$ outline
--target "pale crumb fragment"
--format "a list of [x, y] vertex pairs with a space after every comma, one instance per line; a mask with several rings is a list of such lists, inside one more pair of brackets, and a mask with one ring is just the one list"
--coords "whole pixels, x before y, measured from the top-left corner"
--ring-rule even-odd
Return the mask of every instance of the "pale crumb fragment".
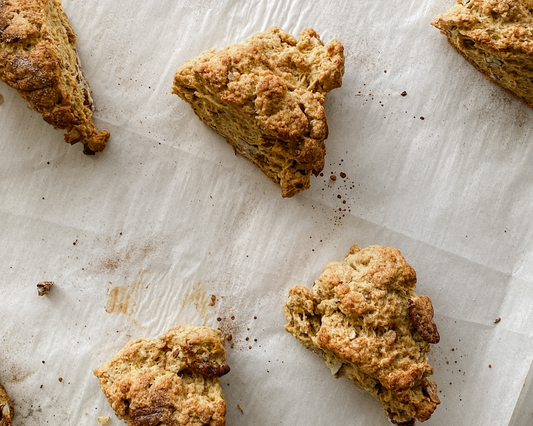
[[106, 425], [110, 420], [110, 416], [100, 416], [102, 417], [98, 417], [98, 420], [99, 424], [104, 425]]
[[244, 413], [244, 412], [241, 406], [239, 405], [237, 405], [237, 407], [242, 414]]
[[4, 99], [3, 95], [0, 94], [0, 105], [4, 103]]

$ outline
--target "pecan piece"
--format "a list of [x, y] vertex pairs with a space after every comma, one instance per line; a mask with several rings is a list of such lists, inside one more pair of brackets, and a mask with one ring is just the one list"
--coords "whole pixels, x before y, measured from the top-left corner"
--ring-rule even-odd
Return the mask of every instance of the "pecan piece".
[[440, 400], [438, 396], [436, 383], [428, 379], [427, 383], [422, 386], [423, 392], [432, 402], [436, 404], [440, 404]]
[[403, 422], [397, 422], [393, 419], [391, 417], [391, 423], [392, 423], [399, 426], [415, 426], [415, 419], [411, 419], [407, 421]]
[[420, 296], [413, 299], [408, 299], [409, 314], [416, 329], [424, 340], [429, 343], [437, 343], [441, 340], [436, 325], [433, 320], [434, 312], [431, 300], [426, 296]]
[[230, 368], [226, 363], [220, 364], [215, 362], [211, 362], [193, 361], [187, 365], [187, 369], [193, 373], [201, 375], [208, 378], [225, 376], [224, 375], [230, 372]]
[[129, 414], [132, 419], [135, 426], [154, 426], [158, 425], [162, 422], [167, 421], [170, 417], [170, 410], [166, 408], [162, 407], [145, 407], [141, 408], [133, 409], [128, 409]]
[[388, 416], [391, 423], [400, 426], [415, 426], [415, 420], [416, 419], [412, 418], [406, 421], [400, 422], [394, 419], [394, 418], [396, 415], [396, 413], [394, 413], [388, 410], [386, 410]]

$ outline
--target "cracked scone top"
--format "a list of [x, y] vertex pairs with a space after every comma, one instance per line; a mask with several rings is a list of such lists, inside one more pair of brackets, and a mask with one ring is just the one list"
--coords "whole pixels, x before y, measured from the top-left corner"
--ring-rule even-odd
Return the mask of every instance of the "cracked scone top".
[[13, 88], [30, 104], [31, 108], [40, 113], [45, 121], [57, 128], [66, 129], [65, 142], [72, 144], [80, 142], [84, 145], [84, 153], [90, 155], [104, 150], [110, 134], [105, 131], [97, 131], [92, 120], [93, 108], [92, 92], [83, 74], [77, 51], [76, 37], [59, 0], [0, 0], [0, 79]]
[[252, 161], [273, 181], [281, 185], [283, 197], [290, 197], [310, 187], [311, 174], [317, 175], [323, 168], [326, 148], [324, 142], [328, 135], [328, 128], [323, 103], [328, 92], [341, 86], [344, 69], [343, 45], [334, 39], [324, 46], [315, 30], [305, 29], [300, 34], [300, 41], [277, 27], [273, 27], [263, 33], [258, 33], [248, 39], [241, 45], [230, 45], [221, 50], [212, 49], [203, 52], [196, 58], [188, 61], [178, 69], [174, 77], [173, 92], [189, 103], [200, 120], [222, 135], [237, 153]]
[[172, 329], [155, 339], [133, 339], [109, 361], [94, 371], [95, 376], [99, 379], [101, 388], [117, 416], [131, 426], [200, 425], [225, 426], [226, 404], [219, 383], [219, 377], [229, 372], [229, 368], [225, 361], [225, 352], [220, 331], [205, 327], [190, 325], [184, 325]]
[[364, 249], [353, 246], [343, 262], [329, 262], [311, 290], [300, 285], [290, 289], [288, 300], [284, 308], [287, 321], [286, 330], [293, 335], [306, 347], [325, 360], [335, 377], [347, 376], [359, 388], [368, 392], [381, 402], [392, 423], [405, 426], [414, 425], [415, 420], [424, 421], [429, 419], [439, 401], [436, 384], [427, 378], [434, 372], [427, 359], [431, 343], [437, 343], [440, 337], [433, 319], [433, 308], [428, 296], [415, 296], [416, 274], [397, 249], [377, 246], [371, 246]]
[[0, 383], [0, 426], [12, 426], [12, 423], [14, 415], [14, 409], [10, 399], [7, 393], [2, 385]]
[[446, 35], [449, 42], [458, 52], [486, 77], [517, 97], [530, 107], [533, 107], [533, 0], [457, 0], [456, 4], [445, 13], [438, 16], [432, 21], [432, 25], [439, 29]]

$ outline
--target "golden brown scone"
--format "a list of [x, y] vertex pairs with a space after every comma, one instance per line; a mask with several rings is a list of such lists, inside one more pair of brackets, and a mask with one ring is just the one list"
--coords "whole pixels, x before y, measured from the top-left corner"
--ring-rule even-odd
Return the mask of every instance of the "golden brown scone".
[[0, 0], [0, 79], [13, 88], [30, 104], [31, 108], [40, 113], [45, 121], [57, 128], [66, 129], [65, 141], [71, 145], [81, 141], [84, 145], [84, 153], [90, 155], [104, 150], [110, 134], [105, 131], [97, 131], [92, 120], [93, 106], [92, 92], [83, 75], [77, 51], [76, 37], [59, 0]]
[[0, 383], [0, 426], [11, 426], [13, 421], [14, 413], [14, 409], [10, 399], [7, 393], [2, 385]]
[[273, 181], [282, 185], [282, 197], [290, 197], [310, 187], [311, 173], [317, 175], [323, 168], [326, 148], [324, 142], [328, 135], [328, 127], [323, 105], [327, 92], [341, 86], [344, 72], [344, 60], [343, 47], [336, 39], [324, 46], [317, 33], [312, 29], [305, 29], [300, 34], [300, 41], [277, 27], [272, 27], [267, 32], [254, 34], [241, 45], [230, 45], [219, 51], [213, 49], [202, 52], [197, 58], [188, 61], [180, 67], [175, 75], [172, 91], [190, 104], [196, 114], [201, 120], [223, 136], [236, 152], [252, 161]]
[[225, 362], [225, 352], [220, 331], [209, 328], [190, 325], [184, 325], [172, 329], [155, 339], [146, 338], [132, 340], [109, 361], [94, 371], [95, 376], [99, 379], [101, 388], [117, 416], [131, 426], [180, 426], [198, 425], [221, 426], [225, 425], [226, 404], [219, 383], [219, 377], [229, 372], [229, 368]]
[[287, 321], [285, 329], [294, 336], [306, 347], [326, 361], [333, 375], [337, 378], [345, 375], [359, 388], [368, 392], [381, 402], [392, 423], [405, 426], [414, 425], [416, 420], [423, 421], [428, 420], [439, 403], [436, 384], [427, 378], [434, 372], [427, 359], [431, 343], [437, 343], [440, 337], [433, 319], [433, 307], [428, 296], [415, 296], [416, 274], [397, 249], [378, 246], [372, 246], [362, 249], [354, 245], [344, 261], [328, 263], [319, 279], [314, 283], [312, 291], [300, 285], [290, 289], [288, 301], [284, 308]]
[[533, 20], [531, 12], [533, 8], [533, 0], [457, 0], [456, 4], [444, 14], [438, 16], [432, 21], [432, 25], [439, 29], [446, 35], [449, 42], [454, 48], [488, 79], [496, 83], [531, 107], [533, 107]]

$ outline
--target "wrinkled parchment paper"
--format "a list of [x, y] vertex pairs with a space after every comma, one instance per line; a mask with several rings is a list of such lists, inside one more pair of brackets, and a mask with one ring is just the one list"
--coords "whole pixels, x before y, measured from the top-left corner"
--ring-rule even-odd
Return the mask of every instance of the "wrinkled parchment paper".
[[[226, 353], [232, 372], [221, 379], [228, 406], [227, 425], [337, 425], [384, 426], [388, 423], [379, 403], [355, 388], [346, 378], [335, 380], [324, 363], [285, 332], [282, 307], [291, 285], [311, 285], [327, 262], [342, 259], [352, 244], [397, 246], [418, 274], [417, 292], [433, 299], [441, 340], [430, 356], [442, 401], [427, 426], [470, 425], [532, 425], [533, 291], [533, 175], [532, 110], [488, 81], [448, 46], [444, 36], [429, 25], [432, 18], [452, 5], [453, 0], [411, 1], [161, 0], [157, 2], [130, 0], [64, 0], [64, 7], [77, 34], [83, 67], [94, 93], [97, 126], [112, 132], [108, 149], [94, 157], [83, 156], [81, 146], [70, 147], [62, 142], [63, 132], [51, 128], [11, 89], [1, 82], [0, 129], [0, 290], [0, 378], [12, 397], [17, 414], [15, 425], [97, 425], [97, 417], [111, 415], [110, 426], [123, 424], [114, 415], [91, 372], [134, 337], [154, 337], [179, 324], [190, 323], [219, 327], [233, 338]], [[173, 74], [182, 63], [206, 49], [236, 43], [275, 24], [296, 36], [305, 27], [313, 27], [326, 43], [335, 37], [345, 45], [346, 71], [342, 88], [329, 93], [325, 106], [330, 130], [324, 176], [313, 179], [312, 188], [288, 200], [255, 166], [234, 154], [230, 146], [195, 117], [190, 107], [170, 92]], [[49, 295], [38, 298], [35, 284], [45, 280], [56, 282]]]

